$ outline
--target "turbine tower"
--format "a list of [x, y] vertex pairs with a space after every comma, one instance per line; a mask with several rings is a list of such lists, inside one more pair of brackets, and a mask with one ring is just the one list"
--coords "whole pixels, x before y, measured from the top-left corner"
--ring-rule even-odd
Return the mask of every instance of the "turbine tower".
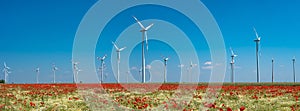
[[139, 31], [142, 32], [142, 83], [145, 83], [145, 61], [144, 46], [144, 42], [146, 42], [146, 48], [148, 51], [148, 42], [147, 31], [155, 24], [151, 24], [147, 27], [144, 27], [144, 26], [137, 18], [133, 16], [133, 17], [140, 26], [142, 29]]
[[255, 28], [253, 28], [256, 35], [256, 39], [254, 41], [256, 44], [256, 57], [257, 71], [257, 81], [259, 84], [259, 72], [260, 74], [259, 69], [259, 53], [258, 55], [259, 51], [259, 46], [261, 38], [261, 36], [260, 38]]
[[126, 73], [126, 83], [129, 83], [128, 78], [128, 77], [131, 73], [129, 69]]
[[234, 83], [234, 65], [235, 63], [234, 58], [238, 56], [236, 55], [235, 55], [232, 49], [233, 48], [230, 48], [231, 52], [231, 63], [230, 61], [231, 67], [231, 82]]
[[293, 62], [293, 71], [294, 83], [296, 82], [296, 78], [295, 69], [295, 64], [296, 58], [294, 56], [292, 60]]
[[55, 74], [56, 76], [56, 72], [58, 69], [55, 65], [55, 64], [52, 65], [53, 77], [53, 83], [56, 83], [55, 78], [56, 78]]
[[36, 74], [36, 82], [38, 85], [39, 81], [39, 77], [40, 69], [38, 66], [35, 70]]
[[191, 83], [192, 81], [192, 76], [193, 78], [191, 71], [193, 68], [197, 66], [197, 64], [193, 64], [191, 60], [189, 67], [188, 68], [188, 73], [190, 77]]
[[4, 75], [4, 79], [5, 83], [8, 83], [7, 78], [8, 78], [8, 74], [12, 73], [11, 72], [10, 69], [11, 68], [7, 66], [5, 62], [4, 63], [4, 70], [3, 68]]
[[163, 57], [164, 63], [164, 83], [168, 82], [167, 81], [167, 78], [166, 80], [167, 76], [167, 61], [170, 59], [167, 57]]
[[120, 48], [118, 48], [116, 44], [113, 42], [112, 43], [116, 49], [117, 55], [117, 83], [121, 82], [119, 81], [120, 73], [119, 69], [120, 65], [120, 61], [121, 55], [120, 56], [121, 50], [122, 52], [125, 48], [126, 50], [126, 47]]
[[183, 64], [179, 64], [178, 66], [180, 69], [180, 75], [184, 74], [183, 73], [183, 68], [186, 66]]
[[103, 83], [104, 67], [104, 62], [105, 64], [104, 60], [106, 59], [107, 55], [102, 56], [104, 57], [97, 57], [97, 59], [101, 61], [101, 66], [100, 70], [101, 68], [101, 73], [100, 78], [101, 76], [100, 80], [100, 83]]
[[274, 81], [274, 59], [272, 57], [272, 84]]

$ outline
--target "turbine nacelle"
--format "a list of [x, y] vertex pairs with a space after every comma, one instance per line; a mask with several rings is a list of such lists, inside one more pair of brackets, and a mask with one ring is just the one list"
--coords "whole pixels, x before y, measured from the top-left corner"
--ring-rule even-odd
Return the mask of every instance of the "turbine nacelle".
[[9, 74], [7, 73], [12, 73], [10, 71], [10, 67], [7, 66], [5, 62], [4, 63], [4, 67], [3, 72]]
[[196, 65], [198, 64], [193, 64], [191, 60], [190, 67], [191, 68], [198, 66]]
[[78, 65], [80, 63], [78, 62], [72, 61], [73, 66], [74, 65]]
[[258, 34], [255, 28], [253, 26], [254, 33], [255, 31], [256, 39], [253, 41], [258, 42], [262, 39], [261, 38]]
[[3, 69], [3, 72], [6, 74], [8, 74], [12, 72], [7, 69]]
[[4, 63], [4, 68], [9, 70], [11, 68], [7, 66], [5, 62]]
[[36, 68], [35, 72], [36, 70], [36, 72], [40, 72], [40, 68]]
[[107, 55], [102, 56], [104, 57], [97, 57], [98, 60], [103, 61], [106, 59]]
[[167, 58], [164, 58], [164, 61], [168, 61], [169, 60], [168, 56]]
[[58, 70], [58, 66], [57, 68], [53, 63], [52, 68], [53, 69], [51, 70], [56, 71]]
[[151, 24], [147, 27], [146, 28], [140, 27], [143, 28], [139, 31], [141, 32], [145, 32], [149, 30], [154, 24], [153, 23]]
[[237, 57], [239, 55], [231, 55], [231, 57]]
[[295, 55], [292, 60], [294, 63], [296, 60]]
[[56, 67], [54, 67], [53, 70], [54, 71], [58, 70], [58, 68]]
[[168, 61], [169, 59], [169, 57], [161, 56], [164, 61]]
[[234, 52], [230, 46], [231, 56], [233, 58], [239, 56], [235, 54], [234, 53]]
[[114, 43], [116, 42], [112, 42], [112, 43], [116, 49], [116, 52], [120, 52], [124, 50], [125, 48], [126, 50], [126, 47], [120, 48], [118, 48], [116, 44]]
[[261, 38], [258, 38], [253, 41], [255, 42], [260, 42], [261, 40]]

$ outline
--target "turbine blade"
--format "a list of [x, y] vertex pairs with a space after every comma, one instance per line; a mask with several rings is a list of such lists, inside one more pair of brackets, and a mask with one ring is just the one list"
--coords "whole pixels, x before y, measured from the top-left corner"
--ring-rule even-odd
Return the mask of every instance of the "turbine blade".
[[107, 55], [105, 55], [100, 59], [104, 60], [105, 59]]
[[256, 35], [256, 38], [259, 39], [260, 39], [260, 38], [254, 26], [253, 28]]
[[149, 30], [154, 24], [153, 23], [151, 24], [147, 27], [146, 26], [145, 30]]
[[6, 65], [6, 62], [4, 62], [4, 67], [8, 67]]
[[119, 49], [115, 43], [116, 42], [112, 42], [112, 43], [117, 50], [119, 50]]
[[139, 20], [134, 16], [133, 17], [143, 30], [144, 28], [145, 30], [145, 28]]
[[148, 42], [147, 31], [145, 31], [145, 36], [146, 46], [147, 52], [148, 50]]
[[127, 48], [125, 47], [122, 48], [118, 50], [121, 51], [122, 51]]
[[230, 48], [232, 56], [234, 56], [234, 53], [231, 47]]

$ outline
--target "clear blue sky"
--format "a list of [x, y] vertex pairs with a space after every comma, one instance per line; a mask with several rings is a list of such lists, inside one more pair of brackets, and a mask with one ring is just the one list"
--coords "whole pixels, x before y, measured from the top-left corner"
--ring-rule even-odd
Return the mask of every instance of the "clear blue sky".
[[[55, 63], [59, 69], [56, 80], [62, 82], [72, 82], [72, 65], [71, 65], [73, 41], [78, 27], [85, 14], [89, 9], [98, 0], [22, 0], [1, 0], [0, 3], [0, 48], [0, 63], [6, 62], [11, 68], [12, 72], [9, 76], [9, 81], [17, 83], [35, 83], [35, 67], [40, 67], [41, 71], [40, 82], [46, 83], [52, 81], [51, 64]], [[271, 58], [275, 58], [275, 81], [285, 82], [293, 80], [292, 69], [292, 56], [300, 57], [299, 35], [300, 27], [300, 15], [299, 11], [300, 1], [292, 0], [242, 0], [201, 0], [214, 16], [222, 32], [227, 50], [228, 62], [227, 71], [225, 81], [229, 81], [229, 63], [230, 57], [229, 47], [233, 48], [238, 56], [236, 59], [236, 71], [235, 80], [241, 82], [252, 82], [256, 81], [255, 65], [255, 43], [253, 42], [255, 35], [252, 28], [255, 27], [262, 38], [261, 45], [261, 81], [266, 82], [271, 81]], [[195, 46], [199, 56], [200, 68], [201, 72], [200, 81], [208, 81], [210, 70], [204, 64], [210, 60], [209, 50], [204, 38], [197, 38], [194, 36], [203, 36], [195, 28], [193, 24], [180, 14], [166, 8], [150, 5], [144, 5], [131, 8], [124, 11], [119, 14], [107, 25], [105, 30], [100, 34], [103, 38], [98, 41], [97, 47], [95, 52], [98, 57], [104, 54], [109, 54], [113, 47], [110, 41], [115, 41], [118, 35], [129, 25], [135, 22], [131, 17], [133, 14], [142, 20], [149, 19], [153, 19], [168, 20], [179, 27], [194, 41], [202, 41], [200, 46]], [[161, 58], [161, 55], [166, 55], [171, 57], [168, 66], [168, 73], [173, 75], [168, 77], [168, 81], [178, 81], [180, 69], [178, 59], [173, 49], [168, 45], [158, 41], [149, 40], [149, 49], [147, 61], [153, 61]], [[140, 44], [133, 51], [130, 57], [130, 67], [140, 69]], [[104, 81], [111, 82], [115, 81], [112, 75], [112, 70], [110, 61], [106, 61], [107, 68], [105, 72], [108, 76]], [[132, 73], [137, 79], [138, 71], [132, 69]], [[299, 66], [296, 61], [296, 71], [300, 82], [300, 76], [297, 69]], [[140, 10], [148, 10], [147, 15]], [[149, 32], [149, 36], [155, 36], [156, 34]], [[152, 21], [144, 22], [148, 25]], [[157, 30], [154, 25], [153, 32]], [[0, 78], [3, 78], [3, 73], [1, 73]], [[100, 62], [96, 61], [97, 67]], [[137, 26], [132, 28], [139, 28]]]

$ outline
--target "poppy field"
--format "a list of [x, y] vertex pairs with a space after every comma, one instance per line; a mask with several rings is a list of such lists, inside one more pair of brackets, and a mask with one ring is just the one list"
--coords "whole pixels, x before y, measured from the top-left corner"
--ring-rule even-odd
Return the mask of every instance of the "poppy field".
[[283, 83], [281, 84], [226, 84], [219, 87], [219, 90], [212, 88], [208, 88], [208, 84], [202, 84], [196, 85], [186, 84], [182, 85], [178, 84], [127, 84], [123, 85], [117, 84], [0, 84], [0, 110], [17, 110], [21, 111], [38, 110], [44, 111], [59, 110], [63, 111], [66, 110], [82, 111], [97, 110], [144, 110], [148, 111], [155, 110], [175, 110], [188, 111], [197, 110], [222, 111], [241, 111], [264, 110], [300, 110], [299, 96], [300, 86], [290, 83]]

